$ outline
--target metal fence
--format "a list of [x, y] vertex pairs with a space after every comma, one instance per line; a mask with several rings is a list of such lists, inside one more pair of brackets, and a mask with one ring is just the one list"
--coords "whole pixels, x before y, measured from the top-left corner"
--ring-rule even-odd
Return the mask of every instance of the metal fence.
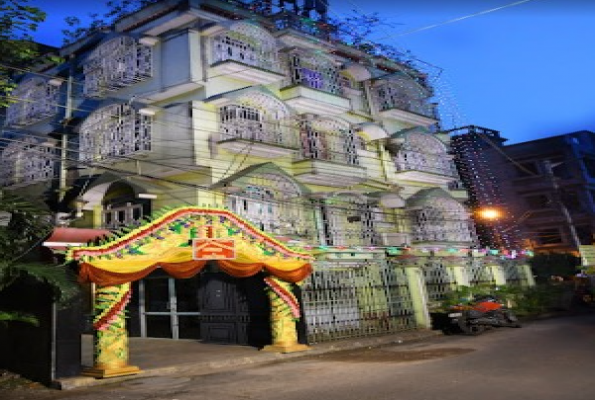
[[397, 332], [416, 328], [410, 290], [403, 268], [395, 267], [383, 260], [363, 263], [345, 262], [323, 262], [317, 263], [315, 271], [303, 287], [303, 300], [309, 343], [315, 343], [346, 338], [368, 336]]
[[501, 265], [503, 270], [507, 285], [514, 286], [528, 286], [528, 280], [526, 274], [524, 270], [524, 266], [519, 264], [517, 260], [503, 260], [500, 265]]
[[445, 296], [453, 290], [455, 286], [455, 282], [452, 270], [442, 263], [440, 259], [430, 259], [422, 266], [422, 270], [425, 282], [427, 295], [430, 302], [438, 302], [444, 299]]

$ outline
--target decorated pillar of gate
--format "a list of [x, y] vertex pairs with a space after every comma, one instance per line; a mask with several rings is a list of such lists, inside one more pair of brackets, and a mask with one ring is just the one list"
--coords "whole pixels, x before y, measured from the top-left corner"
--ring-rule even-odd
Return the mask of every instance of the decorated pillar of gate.
[[139, 373], [140, 369], [135, 366], [128, 365], [129, 352], [125, 316], [125, 309], [131, 297], [131, 283], [126, 283], [118, 285], [101, 287], [96, 290], [95, 297], [93, 326], [94, 330], [94, 366], [84, 370], [83, 375], [99, 378], [103, 378], [135, 374]]
[[297, 299], [291, 290], [291, 284], [278, 278], [270, 276], [265, 278], [265, 282], [268, 287], [268, 294], [271, 305], [271, 318], [272, 344], [266, 346], [261, 350], [271, 352], [288, 353], [309, 350], [309, 346], [299, 343], [296, 326], [296, 322], [301, 316], [301, 309]]
[[425, 328], [431, 327], [431, 320], [429, 312], [429, 299], [426, 287], [426, 283], [424, 278], [422, 269], [418, 266], [406, 266], [404, 269], [406, 277], [408, 282], [416, 324], [418, 327]]

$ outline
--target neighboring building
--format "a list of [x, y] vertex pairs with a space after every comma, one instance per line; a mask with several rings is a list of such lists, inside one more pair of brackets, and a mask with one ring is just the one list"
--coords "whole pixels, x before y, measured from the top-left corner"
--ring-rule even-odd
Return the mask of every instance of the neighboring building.
[[[509, 201], [514, 201], [503, 196], [502, 187], [503, 183], [497, 177], [505, 175], [505, 171], [512, 169], [512, 165], [502, 151], [503, 144], [507, 139], [502, 138], [498, 131], [477, 126], [471, 125], [450, 130], [445, 133], [451, 134], [451, 146], [453, 151], [455, 163], [464, 188], [468, 191], [469, 197], [467, 203], [473, 212], [479, 242], [481, 246], [491, 248], [517, 252], [523, 247], [522, 238], [514, 215], [510, 212]], [[485, 210], [493, 210], [496, 214], [490, 219], [485, 217]], [[452, 185], [459, 184], [455, 180]]]
[[495, 168], [499, 171], [512, 171], [500, 175], [499, 180], [504, 183], [503, 187], [504, 195], [523, 229], [524, 235], [530, 242], [532, 248], [538, 252], [577, 252], [577, 244], [593, 244], [595, 213], [595, 133], [588, 131], [579, 131], [562, 135], [509, 145], [503, 148], [508, 158], [505, 163], [513, 168]]
[[[24, 75], [16, 92], [21, 101], [8, 109], [6, 126], [13, 133], [1, 155], [0, 186], [31, 196], [46, 195], [59, 213], [57, 223], [82, 228], [115, 228], [138, 225], [155, 210], [168, 206], [225, 207], [268, 235], [315, 254], [314, 272], [302, 288], [306, 332], [310, 343], [348, 337], [374, 335], [430, 326], [428, 309], [458, 285], [531, 283], [525, 267], [515, 259], [500, 263], [475, 249], [475, 232], [465, 200], [451, 156], [449, 134], [436, 133], [439, 120], [426, 74], [404, 61], [364, 53], [335, 39], [335, 28], [327, 22], [325, 1], [271, 1], [165, 0], [119, 20], [110, 32], [99, 32], [59, 50], [69, 63], [43, 72]], [[268, 335], [255, 333], [268, 329], [262, 279], [230, 279], [213, 264], [198, 276], [180, 281], [156, 272], [135, 283], [131, 305], [130, 334], [143, 337], [196, 338], [209, 343], [264, 344]]]

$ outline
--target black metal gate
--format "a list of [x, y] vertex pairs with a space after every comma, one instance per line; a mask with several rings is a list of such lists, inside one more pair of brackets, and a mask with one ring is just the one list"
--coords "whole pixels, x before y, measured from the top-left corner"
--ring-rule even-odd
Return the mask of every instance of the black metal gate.
[[262, 346], [271, 343], [270, 318], [270, 304], [265, 292], [265, 286], [262, 274], [258, 274], [252, 277], [242, 278], [234, 278], [222, 272], [215, 271], [211, 268], [201, 274], [199, 290], [200, 326], [201, 341], [208, 343]]

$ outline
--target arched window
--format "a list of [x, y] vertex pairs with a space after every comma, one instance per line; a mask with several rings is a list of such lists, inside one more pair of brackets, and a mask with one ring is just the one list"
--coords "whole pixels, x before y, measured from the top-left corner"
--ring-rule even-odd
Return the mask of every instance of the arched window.
[[16, 142], [12, 142], [5, 147], [0, 154], [0, 186], [4, 187], [13, 186], [24, 186], [53, 179], [54, 171], [55, 155], [53, 147], [41, 145], [34, 138], [24, 138]]
[[377, 214], [379, 209], [370, 204], [366, 198], [360, 196], [347, 194], [342, 194], [320, 201], [321, 233], [321, 240], [328, 245], [378, 245], [380, 242], [380, 237], [376, 229], [376, 224], [379, 219]]
[[239, 186], [242, 190], [227, 197], [227, 206], [233, 212], [249, 221], [263, 231], [278, 234], [306, 235], [310, 229], [308, 219], [304, 211], [304, 206], [301, 200], [301, 190], [295, 183], [288, 178], [277, 174], [268, 173], [264, 174], [256, 174], [250, 177], [244, 178], [237, 182], [234, 182], [234, 186]]
[[231, 104], [220, 107], [220, 128], [221, 140], [240, 139], [255, 141], [288, 147], [296, 147], [297, 142], [295, 133], [292, 128], [288, 110], [282, 102], [269, 95], [256, 92], [241, 97]]
[[373, 86], [372, 92], [377, 105], [381, 111], [392, 109], [398, 109], [408, 111], [430, 117], [434, 118], [432, 106], [427, 102], [430, 95], [429, 91], [420, 84], [408, 76], [400, 75], [377, 81]]
[[453, 178], [457, 176], [452, 157], [448, 154], [446, 145], [430, 133], [420, 132], [410, 132], [403, 135], [403, 143], [394, 154], [393, 158], [397, 171], [406, 171], [410, 170], [425, 171], [441, 175], [449, 176]]
[[80, 154], [78, 158], [82, 161], [117, 161], [118, 157], [144, 154], [151, 150], [152, 122], [151, 116], [141, 114], [127, 104], [113, 104], [99, 109], [90, 114], [80, 127], [79, 146]]
[[360, 146], [360, 139], [347, 122], [328, 118], [309, 121], [304, 121], [301, 127], [300, 136], [302, 144], [302, 157], [310, 159], [316, 159], [336, 162], [353, 165], [359, 165], [357, 150]]
[[35, 77], [23, 81], [14, 90], [10, 95], [16, 102], [11, 104], [6, 111], [5, 126], [23, 126], [30, 125], [55, 115], [58, 108], [58, 104], [59, 88], [49, 83], [46, 79]]
[[441, 196], [433, 196], [425, 200], [420, 208], [413, 211], [413, 241], [450, 242], [463, 242], [468, 243], [473, 241], [471, 218], [463, 205], [454, 199]]
[[289, 70], [289, 81], [285, 83], [288, 85], [301, 85], [312, 88], [335, 94], [341, 94], [341, 88], [338, 69], [333, 60], [333, 59], [322, 54], [296, 50], [289, 53], [287, 63]]
[[112, 92], [150, 78], [153, 74], [152, 65], [152, 48], [141, 44], [130, 36], [120, 36], [101, 44], [96, 48], [83, 64], [83, 71], [85, 77], [83, 91], [86, 97], [103, 97], [108, 92]]
[[232, 25], [228, 31], [218, 35], [213, 38], [213, 63], [223, 62], [230, 60], [272, 71], [280, 71], [276, 41], [274, 37], [267, 31], [253, 24], [244, 22], [237, 22]]

